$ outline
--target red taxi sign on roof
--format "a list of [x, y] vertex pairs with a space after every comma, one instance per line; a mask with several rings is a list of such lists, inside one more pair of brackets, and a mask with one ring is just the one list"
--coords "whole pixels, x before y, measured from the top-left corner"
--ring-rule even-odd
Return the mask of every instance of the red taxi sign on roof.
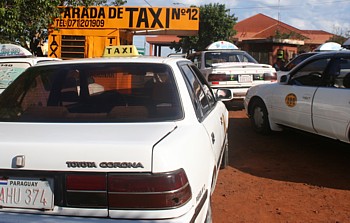
[[239, 48], [235, 45], [229, 42], [225, 41], [218, 41], [213, 43], [206, 47], [208, 48], [205, 48], [209, 50], [226, 49], [237, 49]]
[[109, 46], [105, 48], [103, 55], [103, 57], [126, 57], [135, 56], [139, 56], [139, 54], [137, 48], [133, 45], [121, 45], [119, 46]]
[[32, 56], [32, 53], [26, 49], [20, 46], [12, 44], [0, 44], [0, 58], [9, 57], [19, 57], [28, 56]]

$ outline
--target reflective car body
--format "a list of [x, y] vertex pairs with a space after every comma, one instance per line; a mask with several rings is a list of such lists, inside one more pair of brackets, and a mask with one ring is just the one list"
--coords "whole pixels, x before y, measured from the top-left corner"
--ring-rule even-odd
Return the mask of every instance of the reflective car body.
[[244, 105], [247, 113], [252, 121], [253, 128], [258, 132], [267, 133], [271, 130], [281, 130], [285, 126], [294, 128], [328, 137], [349, 143], [350, 103], [350, 51], [336, 51], [324, 53], [319, 53], [307, 59], [290, 71], [288, 75], [282, 75], [280, 83], [256, 86], [250, 89], [244, 101]]
[[228, 141], [226, 135], [228, 127], [228, 111], [219, 98], [230, 99], [227, 91], [219, 91], [215, 95], [198, 70], [189, 60], [183, 58], [126, 57], [116, 58], [89, 59], [52, 62], [37, 65], [28, 69], [15, 80], [0, 96], [0, 145], [2, 149], [0, 159], [0, 217], [2, 222], [184, 222], [211, 222], [210, 197], [214, 190], [219, 168], [227, 164]]

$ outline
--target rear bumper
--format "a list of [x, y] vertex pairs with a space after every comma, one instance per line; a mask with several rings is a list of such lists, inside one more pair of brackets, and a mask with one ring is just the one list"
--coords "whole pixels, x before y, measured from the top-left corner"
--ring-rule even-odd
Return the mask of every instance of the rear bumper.
[[131, 219], [127, 220], [121, 219], [99, 218], [90, 218], [80, 217], [64, 216], [48, 215], [32, 214], [12, 213], [4, 212], [0, 212], [0, 222], [5, 223], [17, 223], [21, 222], [30, 223], [39, 223], [37, 222], [44, 223], [152, 223], [150, 222], [157, 223], [171, 223], [190, 222], [192, 216], [188, 215], [180, 216], [182, 217], [172, 219], [150, 220], [139, 220]]

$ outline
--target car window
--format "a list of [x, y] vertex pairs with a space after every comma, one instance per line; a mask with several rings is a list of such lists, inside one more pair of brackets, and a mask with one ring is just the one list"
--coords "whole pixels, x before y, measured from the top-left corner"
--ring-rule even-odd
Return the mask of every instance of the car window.
[[29, 63], [23, 62], [0, 62], [0, 89], [4, 89], [8, 87], [24, 70], [31, 66]]
[[179, 119], [183, 116], [178, 91], [173, 76], [172, 70], [167, 65], [159, 64], [111, 63], [106, 64], [101, 63], [97, 64], [88, 64], [57, 66], [55, 65], [30, 68], [22, 75], [0, 95], [0, 121], [48, 122], [139, 122], [173, 120]]
[[207, 67], [211, 67], [213, 63], [214, 64], [216, 63], [233, 62], [248, 62], [257, 63], [257, 62], [253, 57], [246, 53], [237, 52], [233, 51], [225, 52], [219, 52], [213, 51], [215, 52], [206, 52], [205, 55], [205, 66]]
[[307, 54], [301, 54], [294, 58], [286, 64], [286, 65], [283, 69], [283, 71], [289, 71], [297, 65], [306, 59], [314, 55], [315, 54], [309, 53], [305, 53]]
[[326, 79], [327, 77], [324, 72], [329, 63], [330, 59], [328, 58], [324, 58], [326, 59], [320, 59], [314, 60], [308, 63], [300, 69], [295, 73], [293, 75], [290, 83], [295, 85], [310, 86], [325, 86], [327, 85], [327, 81]]
[[338, 58], [333, 61], [332, 65], [329, 70], [330, 81], [330, 85], [329, 86], [337, 88], [350, 88], [350, 59], [348, 58]]
[[202, 75], [198, 69], [194, 66], [190, 66], [186, 64], [187, 65], [182, 65], [181, 68], [185, 77], [187, 87], [191, 96], [194, 108], [196, 112], [198, 119], [201, 120], [208, 114], [215, 103], [215, 99], [211, 89], [202, 76]]
[[195, 66], [194, 65], [190, 65], [190, 67], [196, 75], [196, 76], [203, 87], [204, 92], [208, 100], [210, 107], [213, 107], [216, 102], [215, 97], [210, 86], [199, 69]]

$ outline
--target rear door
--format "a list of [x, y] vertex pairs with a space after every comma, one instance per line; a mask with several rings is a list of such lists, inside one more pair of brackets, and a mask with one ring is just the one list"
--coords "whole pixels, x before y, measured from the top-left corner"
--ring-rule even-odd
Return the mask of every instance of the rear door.
[[210, 139], [217, 166], [220, 161], [220, 158], [222, 153], [225, 136], [227, 125], [226, 121], [227, 115], [227, 111], [224, 105], [217, 102], [210, 87], [203, 77], [200, 72], [194, 65], [185, 64], [180, 67], [186, 77], [188, 86], [191, 88], [192, 95], [191, 95], [198, 120], [202, 123], [205, 128]]
[[348, 133], [350, 118], [350, 58], [342, 57], [333, 59], [330, 68], [328, 69], [329, 85], [325, 87], [320, 87], [315, 94], [313, 106], [313, 122], [315, 130], [320, 134], [324, 135], [344, 141], [349, 141], [349, 137]]

